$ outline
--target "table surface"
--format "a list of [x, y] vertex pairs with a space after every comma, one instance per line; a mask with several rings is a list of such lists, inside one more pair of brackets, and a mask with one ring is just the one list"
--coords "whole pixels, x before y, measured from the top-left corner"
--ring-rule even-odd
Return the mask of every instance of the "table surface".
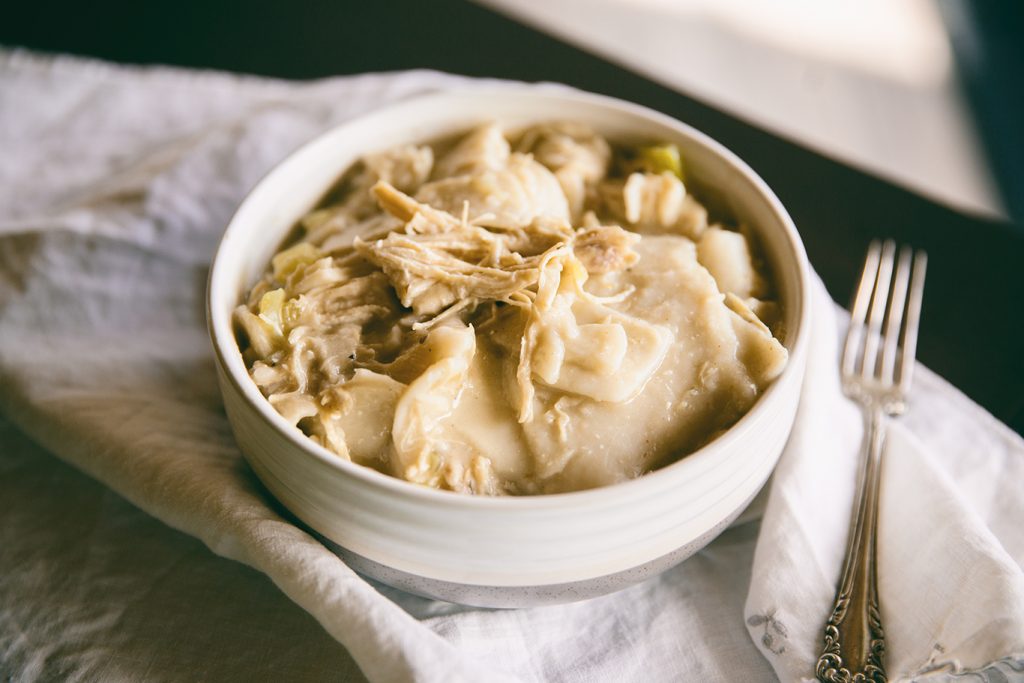
[[[860, 268], [861, 256], [872, 237], [890, 237], [929, 251], [930, 265], [918, 357], [1019, 433], [1024, 433], [1024, 364], [1018, 332], [1021, 307], [1013, 284], [1024, 261], [1024, 235], [1008, 224], [960, 213], [767, 133], [688, 96], [666, 88], [481, 7], [459, 0], [436, 0], [432, 2], [327, 3], [226, 0], [192, 4], [158, 0], [146, 3], [113, 0], [97, 5], [67, 2], [62, 10], [45, 3], [24, 3], [0, 25], [0, 43], [50, 51], [82, 54], [120, 62], [169, 64], [302, 79], [370, 71], [429, 68], [457, 73], [533, 81], [556, 81], [648, 105], [701, 129], [740, 155], [768, 182], [788, 208], [806, 244], [810, 260], [835, 299], [846, 303]], [[50, 21], [56, 12], [65, 17], [60, 23]]]

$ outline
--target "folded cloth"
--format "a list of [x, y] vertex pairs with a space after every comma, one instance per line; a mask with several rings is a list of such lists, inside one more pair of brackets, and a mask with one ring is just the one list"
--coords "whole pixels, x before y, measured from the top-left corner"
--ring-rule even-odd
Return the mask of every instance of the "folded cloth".
[[[781, 460], [759, 539], [757, 521], [734, 527], [689, 561], [655, 579], [609, 596], [569, 605], [512, 611], [465, 609], [415, 597], [367, 582], [302, 530], [283, 518], [240, 458], [222, 412], [202, 310], [206, 271], [220, 234], [235, 207], [254, 182], [296, 146], [329, 127], [386, 103], [434, 89], [480, 83], [432, 72], [361, 76], [299, 84], [219, 74], [118, 67], [88, 61], [0, 52], [0, 301], [0, 410], [34, 439], [157, 518], [204, 541], [213, 551], [261, 570], [346, 647], [370, 680], [759, 680], [810, 676], [839, 565], [852, 490], [859, 422], [835, 385], [835, 309], [818, 283], [813, 298], [819, 324], [794, 437]], [[920, 372], [915, 406], [893, 438], [887, 466], [882, 535], [883, 614], [890, 632], [890, 669], [904, 677], [975, 670], [1005, 672], [1022, 667], [1021, 598], [1024, 510], [1010, 488], [1024, 470], [1024, 443], [931, 373]]]

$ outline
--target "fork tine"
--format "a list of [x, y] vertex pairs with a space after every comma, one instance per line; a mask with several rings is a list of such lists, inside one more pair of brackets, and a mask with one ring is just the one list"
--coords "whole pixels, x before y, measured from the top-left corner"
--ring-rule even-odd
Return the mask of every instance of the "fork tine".
[[878, 363], [878, 355], [882, 324], [889, 296], [890, 283], [893, 269], [895, 254], [895, 243], [891, 240], [886, 240], [882, 246], [877, 277], [871, 304], [867, 333], [864, 346], [864, 355], [861, 370], [861, 376], [866, 379], [875, 376]]
[[905, 245], [900, 251], [900, 255], [890, 298], [890, 305], [883, 337], [882, 365], [879, 377], [883, 383], [892, 384], [894, 380], [894, 376], [896, 356], [906, 303], [907, 293], [911, 270], [912, 249]]
[[870, 244], [866, 255], [861, 277], [851, 309], [851, 319], [844, 346], [841, 367], [841, 376], [848, 377], [853, 375], [857, 356], [864, 330], [872, 290], [877, 274], [881, 247], [879, 241], [875, 240]]
[[927, 266], [927, 256], [925, 252], [919, 251], [915, 254], [913, 271], [911, 277], [906, 326], [904, 328], [898, 380], [900, 391], [905, 394], [909, 389], [912, 379], [919, 325], [924, 284]]

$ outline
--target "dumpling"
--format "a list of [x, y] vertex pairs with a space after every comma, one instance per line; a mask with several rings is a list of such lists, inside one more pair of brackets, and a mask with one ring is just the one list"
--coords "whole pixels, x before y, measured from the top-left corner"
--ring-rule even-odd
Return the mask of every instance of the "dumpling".
[[406, 389], [405, 385], [386, 375], [364, 369], [357, 369], [349, 380], [335, 387], [327, 394], [328, 400], [324, 401], [319, 416], [324, 444], [333, 451], [359, 464], [380, 469], [389, 461], [391, 452], [391, 437], [396, 407], [400, 397]]
[[788, 361], [788, 352], [772, 334], [771, 330], [762, 322], [740, 298], [731, 293], [726, 293], [724, 303], [732, 315], [732, 323], [738, 342], [737, 358], [744, 364], [753, 381], [761, 388], [780, 374]]
[[715, 279], [721, 292], [733, 294], [740, 298], [759, 297], [764, 294], [765, 284], [754, 265], [748, 241], [743, 234], [712, 226], [706, 230], [698, 242], [697, 251], [698, 260], [711, 274]]
[[635, 172], [630, 174], [627, 178], [608, 181], [603, 184], [601, 189], [606, 206], [614, 216], [643, 231], [652, 228], [661, 233], [676, 223], [681, 214], [686, 193], [684, 185], [673, 173], [666, 171], [659, 174]]
[[464, 137], [446, 154], [438, 161], [433, 178], [438, 179], [503, 168], [508, 161], [511, 153], [510, 146], [504, 135], [501, 127], [493, 122], [479, 127]]
[[559, 391], [600, 401], [623, 403], [634, 397], [660, 365], [673, 338], [671, 333], [664, 328], [588, 300], [558, 296], [550, 309], [538, 316], [537, 329], [528, 332], [536, 335], [537, 342], [531, 356], [531, 367], [534, 378]]
[[586, 126], [569, 122], [558, 122], [535, 126], [524, 131], [517, 146], [518, 151], [532, 154], [536, 160], [554, 173], [568, 201], [572, 217], [575, 221], [582, 215], [589, 191], [606, 175], [611, 159], [611, 149], [606, 140]]
[[515, 228], [527, 225], [540, 217], [568, 222], [570, 218], [568, 203], [559, 183], [552, 172], [529, 156], [515, 153], [511, 155], [506, 166], [434, 181], [423, 186], [415, 196], [418, 201], [460, 217], [468, 208], [468, 217], [481, 225], [502, 228]]
[[415, 192], [430, 176], [434, 161], [433, 149], [428, 146], [414, 146], [410, 145], [364, 156], [364, 163], [372, 176], [372, 182], [368, 182], [368, 187], [378, 182], [386, 182], [405, 192]]
[[395, 455], [392, 465], [396, 475], [409, 481], [435, 487], [443, 486], [452, 490], [493, 494], [499, 491], [491, 462], [463, 441], [450, 422], [459, 403], [470, 373], [476, 350], [476, 336], [472, 327], [456, 325], [435, 327], [428, 335], [424, 343], [433, 362], [409, 386], [396, 405], [392, 431]]

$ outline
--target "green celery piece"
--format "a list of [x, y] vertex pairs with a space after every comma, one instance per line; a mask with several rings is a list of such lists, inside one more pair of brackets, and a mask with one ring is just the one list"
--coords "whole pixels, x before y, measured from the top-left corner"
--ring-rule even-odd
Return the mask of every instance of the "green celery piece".
[[639, 158], [646, 170], [653, 173], [661, 173], [667, 171], [672, 173], [681, 180], [685, 180], [684, 165], [678, 148], [675, 144], [667, 143], [666, 144], [643, 147], [638, 151]]

